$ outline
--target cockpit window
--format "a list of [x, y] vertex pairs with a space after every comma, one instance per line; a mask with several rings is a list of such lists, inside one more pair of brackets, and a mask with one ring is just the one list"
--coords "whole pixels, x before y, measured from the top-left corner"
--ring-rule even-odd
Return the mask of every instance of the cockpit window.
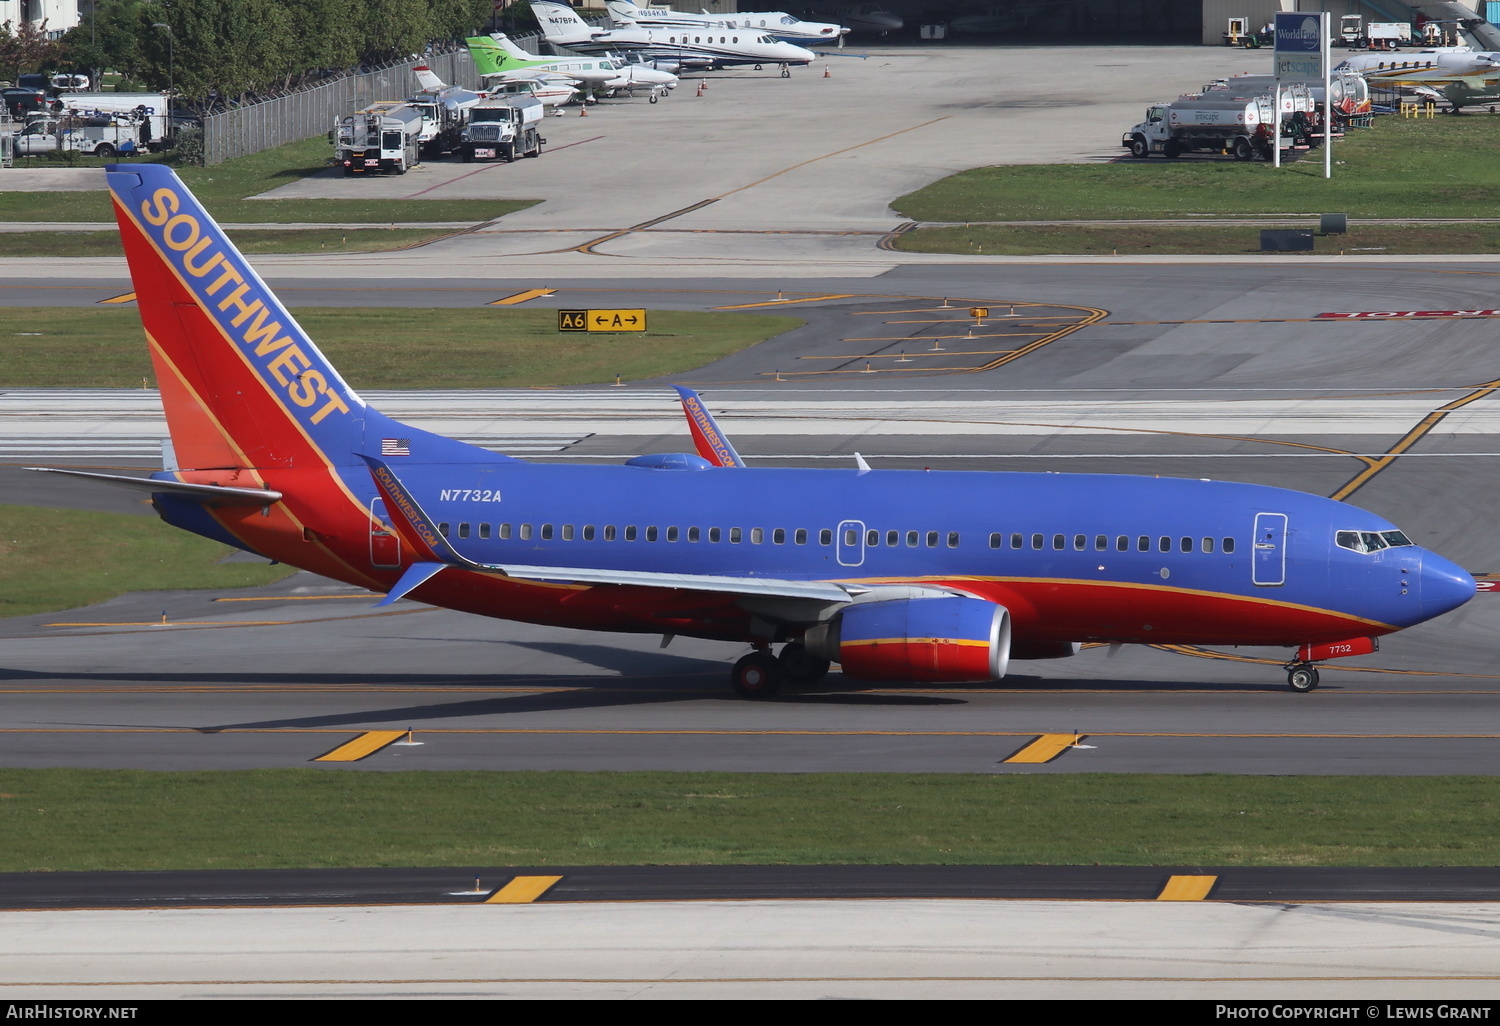
[[1400, 530], [1382, 532], [1358, 531], [1337, 531], [1336, 536], [1336, 545], [1350, 550], [1363, 553], [1372, 553], [1389, 547], [1414, 545]]

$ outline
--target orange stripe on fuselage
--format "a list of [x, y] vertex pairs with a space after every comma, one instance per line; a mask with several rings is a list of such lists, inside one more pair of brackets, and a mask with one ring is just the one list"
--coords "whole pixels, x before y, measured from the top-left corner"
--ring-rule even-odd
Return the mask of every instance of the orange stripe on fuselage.
[[841, 647], [873, 646], [898, 644], [925, 645], [975, 646], [988, 648], [991, 643], [987, 640], [982, 640], [955, 638], [921, 637], [906, 638], [901, 637], [841, 640]]

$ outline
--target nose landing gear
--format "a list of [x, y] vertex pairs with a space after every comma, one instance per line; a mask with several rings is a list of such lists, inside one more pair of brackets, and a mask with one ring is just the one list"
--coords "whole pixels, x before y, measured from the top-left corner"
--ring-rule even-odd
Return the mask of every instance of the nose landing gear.
[[1319, 684], [1319, 672], [1312, 664], [1295, 662], [1288, 665], [1288, 686], [1295, 692], [1306, 693], [1315, 690]]
[[1302, 645], [1285, 668], [1288, 672], [1288, 686], [1295, 691], [1305, 693], [1315, 690], [1319, 683], [1319, 674], [1314, 664], [1321, 661], [1370, 654], [1379, 650], [1378, 641], [1372, 637], [1358, 637], [1333, 642], [1307, 643]]

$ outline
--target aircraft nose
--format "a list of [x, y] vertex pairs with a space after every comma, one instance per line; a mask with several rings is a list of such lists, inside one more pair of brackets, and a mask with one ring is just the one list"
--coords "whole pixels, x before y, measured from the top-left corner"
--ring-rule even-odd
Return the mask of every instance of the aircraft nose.
[[1455, 564], [1430, 552], [1424, 552], [1420, 572], [1420, 606], [1424, 619], [1430, 619], [1457, 608], [1470, 600], [1476, 592], [1476, 585], [1472, 576]]

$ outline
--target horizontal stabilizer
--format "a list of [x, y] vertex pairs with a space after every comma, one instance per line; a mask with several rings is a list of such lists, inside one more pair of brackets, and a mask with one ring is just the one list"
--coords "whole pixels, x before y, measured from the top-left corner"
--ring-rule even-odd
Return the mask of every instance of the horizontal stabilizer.
[[280, 500], [284, 493], [268, 489], [258, 489], [189, 483], [46, 467], [29, 467], [24, 469], [37, 472], [58, 473], [152, 493], [164, 493], [199, 499], [210, 506], [267, 506]]
[[450, 568], [449, 564], [425, 562], [418, 562], [410, 566], [382, 600], [376, 603], [376, 608], [388, 606], [396, 602], [443, 570]]

